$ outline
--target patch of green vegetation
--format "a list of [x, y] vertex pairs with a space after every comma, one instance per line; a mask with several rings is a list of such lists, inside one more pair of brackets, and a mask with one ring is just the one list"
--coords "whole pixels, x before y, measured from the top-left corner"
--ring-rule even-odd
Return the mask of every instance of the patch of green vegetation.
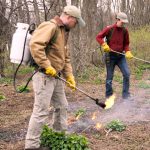
[[0, 101], [4, 101], [6, 98], [3, 94], [0, 94]]
[[86, 110], [82, 108], [78, 110], [75, 112], [75, 117], [76, 117], [79, 116], [77, 117], [83, 116], [86, 112]]
[[93, 66], [89, 66], [91, 67], [88, 67], [81, 72], [83, 73], [78, 74], [77, 79], [80, 83], [84, 83], [89, 82], [95, 84], [99, 84], [103, 82], [100, 76], [104, 71], [102, 67], [100, 70], [100, 68]]
[[143, 75], [143, 70], [141, 70], [137, 68], [135, 71], [135, 77], [137, 80], [141, 80]]
[[71, 134], [67, 134], [64, 132], [58, 132], [51, 130], [53, 129], [47, 128], [49, 127], [45, 125], [42, 132], [41, 136], [40, 140], [41, 138], [41, 146], [50, 148], [52, 150], [90, 150], [90, 148], [88, 148], [88, 142], [86, 138], [87, 137], [85, 137], [81, 135]]
[[[150, 60], [149, 53], [150, 42], [149, 41], [150, 37], [149, 30], [150, 26], [144, 26], [146, 27], [141, 26], [143, 27], [139, 27], [136, 29], [130, 29], [130, 49], [131, 49], [134, 56], [138, 58], [140, 58], [146, 60]], [[133, 58], [132, 61], [129, 61], [130, 65], [131, 71], [134, 71], [135, 69], [135, 67], [137, 67], [142, 64], [142, 65], [146, 66], [144, 65], [149, 65], [150, 68], [150, 65], [145, 63], [143, 65], [143, 62], [139, 60], [137, 60]], [[140, 76], [136, 77], [139, 78], [139, 77]]]
[[125, 127], [124, 123], [119, 120], [114, 120], [112, 121], [105, 126], [107, 127], [105, 128], [110, 129], [114, 131], [116, 131], [123, 132], [121, 131], [125, 130], [126, 126]]
[[35, 70], [34, 69], [33, 67], [26, 66], [24, 66], [20, 68], [18, 72], [20, 74], [26, 74], [31, 73]]
[[[149, 32], [146, 31], [149, 31], [150, 26], [144, 26], [146, 27], [141, 26], [143, 27], [133, 30], [130, 31], [131, 40], [131, 44], [132, 42], [133, 44], [138, 42], [140, 44], [139, 45], [143, 42], [143, 43], [149, 41], [150, 37]], [[137, 41], [139, 40], [142, 42], [139, 42]]]
[[0, 84], [11, 84], [13, 80], [12, 78], [5, 77], [1, 77], [3, 78], [0, 78]]
[[150, 69], [150, 65], [148, 64], [140, 64], [142, 65], [137, 65], [139, 66], [135, 67], [134, 71], [135, 75], [135, 77], [137, 80], [141, 80], [143, 75], [144, 71]]
[[101, 134], [96, 134], [93, 136], [97, 139], [101, 139]]
[[17, 87], [17, 89], [19, 92], [23, 92], [27, 93], [31, 91], [30, 90], [27, 86], [26, 89], [24, 85], [20, 85], [22, 86]]
[[117, 83], [122, 84], [123, 82], [122, 76], [118, 75], [114, 75], [114, 81], [119, 82]]
[[150, 84], [145, 83], [147, 82], [141, 81], [138, 85], [139, 88], [147, 89], [150, 88]]
[[139, 80], [141, 80], [144, 72], [145, 70], [150, 69], [150, 65], [148, 64], [142, 64], [138, 66], [137, 66], [134, 71], [136, 79]]

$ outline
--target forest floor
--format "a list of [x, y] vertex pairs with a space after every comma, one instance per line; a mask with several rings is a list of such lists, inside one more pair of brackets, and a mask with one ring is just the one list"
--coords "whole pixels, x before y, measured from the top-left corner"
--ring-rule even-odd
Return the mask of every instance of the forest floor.
[[[131, 76], [131, 87], [132, 98], [128, 100], [123, 100], [121, 97], [122, 84], [116, 81], [113, 82], [113, 86], [115, 91], [116, 97], [115, 104], [111, 109], [105, 110], [96, 105], [94, 101], [88, 98], [84, 95], [78, 91], [72, 92], [70, 89], [66, 88], [66, 92], [67, 98], [69, 102], [69, 131], [84, 135], [88, 138], [90, 148], [93, 150], [150, 150], [150, 70], [145, 71], [141, 80], [136, 80], [134, 76]], [[24, 150], [24, 141], [30, 116], [32, 112], [34, 98], [32, 86], [30, 85], [31, 89], [29, 93], [22, 93], [20, 94], [15, 92], [12, 85], [8, 84], [0, 83], [0, 93], [4, 95], [6, 99], [0, 102], [0, 150]], [[90, 95], [103, 101], [105, 100], [104, 96], [105, 86], [104, 84], [97, 85], [89, 83], [78, 84], [78, 87], [90, 94]], [[118, 119], [126, 125], [126, 129], [124, 131], [120, 132], [115, 131], [109, 132], [106, 131], [105, 125], [115, 119]], [[81, 110], [84, 110], [84, 114], [77, 120], [73, 119], [76, 113]], [[101, 126], [101, 129], [96, 129], [95, 126], [98, 122]], [[93, 115], [95, 115], [95, 119], [91, 120]]]

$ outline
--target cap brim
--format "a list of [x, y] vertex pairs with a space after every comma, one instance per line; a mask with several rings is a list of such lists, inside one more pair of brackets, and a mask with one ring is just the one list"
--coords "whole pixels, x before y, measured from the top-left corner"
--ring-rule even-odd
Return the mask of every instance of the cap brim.
[[78, 23], [80, 27], [84, 27], [86, 25], [84, 19], [83, 21], [82, 17], [81, 17], [77, 19], [78, 21]]
[[122, 22], [127, 23], [129, 23], [127, 19], [123, 19], [125, 20], [122, 20]]

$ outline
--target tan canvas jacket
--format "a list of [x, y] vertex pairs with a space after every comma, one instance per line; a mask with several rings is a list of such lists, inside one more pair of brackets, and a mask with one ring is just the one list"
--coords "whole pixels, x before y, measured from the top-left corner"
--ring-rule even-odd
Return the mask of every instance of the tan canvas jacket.
[[[34, 32], [31, 39], [30, 44], [30, 50], [33, 58], [38, 65], [42, 68], [46, 68], [50, 66], [54, 67], [58, 73], [59, 72], [61, 71], [64, 75], [65, 77], [71, 75], [72, 73], [72, 68], [70, 60], [70, 54], [67, 48], [66, 47], [67, 42], [66, 38], [67, 38], [65, 29], [61, 21], [57, 15], [55, 18], [50, 21], [42, 22]], [[53, 37], [56, 31], [57, 33], [55, 34], [57, 34], [55, 42], [45, 51], [45, 49], [50, 41]]]

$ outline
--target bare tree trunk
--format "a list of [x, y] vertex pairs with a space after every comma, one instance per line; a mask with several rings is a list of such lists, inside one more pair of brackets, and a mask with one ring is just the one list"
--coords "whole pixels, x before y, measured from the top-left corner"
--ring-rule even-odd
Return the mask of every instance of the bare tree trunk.
[[35, 13], [36, 24], [39, 25], [40, 23], [40, 15], [38, 5], [37, 0], [33, 0], [34, 11]]
[[1, 3], [0, 10], [2, 14], [5, 14], [6, 10], [6, 0], [2, 0]]
[[4, 26], [6, 22], [6, 18], [4, 17], [6, 12], [6, 0], [2, 0], [1, 2], [0, 11], [0, 19], [1, 17], [0, 22], [0, 77], [4, 76], [4, 57], [5, 59], [4, 54], [4, 40], [5, 38], [3, 36], [4, 30]]
[[61, 0], [62, 6], [65, 7], [67, 5], [66, 0]]
[[29, 25], [30, 23], [30, 19], [29, 8], [26, 0], [24, 0], [24, 2], [26, 10], [27, 22]]
[[86, 23], [86, 26], [83, 28], [76, 28], [73, 33], [72, 31], [71, 38], [71, 47], [73, 60], [74, 72], [76, 73], [80, 72], [86, 68], [89, 64], [91, 59], [91, 50], [94, 46], [92, 45], [94, 45], [97, 28], [98, 23], [99, 21], [97, 18], [97, 5], [98, 1], [96, 0], [92, 1], [88, 1], [84, 0], [83, 1], [82, 5], [78, 2], [80, 1], [72, 0], [71, 3], [73, 5], [79, 6], [79, 5], [83, 6], [82, 8], [81, 6], [82, 14], [82, 15]]
[[18, 11], [18, 22], [20, 22], [24, 23], [25, 22], [24, 15], [25, 15], [23, 9], [22, 8], [23, 6], [22, 1], [18, 0], [18, 5], [17, 3]]
[[150, 0], [145, 0], [145, 6], [144, 4], [145, 8], [145, 11], [144, 15], [145, 21], [144, 19], [144, 24], [149, 24], [150, 22]]
[[132, 25], [138, 26], [143, 25], [144, 25], [144, 20], [148, 18], [144, 18], [144, 14], [145, 8], [144, 1], [142, 0], [132, 0], [132, 9], [131, 7], [132, 13], [132, 17], [131, 15], [132, 19], [132, 23], [131, 21]]
[[107, 0], [107, 4], [106, 5], [107, 9], [105, 13], [105, 16], [108, 16], [104, 18], [106, 19], [105, 20], [107, 25], [108, 25], [112, 24], [113, 20], [112, 15], [111, 5], [111, 1], [109, 0]]
[[126, 0], [121, 0], [121, 10], [122, 12], [126, 12]]
[[[69, 44], [71, 52], [71, 55], [72, 59], [71, 59], [73, 67], [73, 71], [76, 76], [77, 74], [77, 73], [80, 69], [79, 70], [80, 64], [79, 66], [80, 62], [80, 59], [79, 61], [80, 57], [80, 53], [81, 55], [80, 51], [81, 51], [79, 47], [80, 35], [80, 31], [79, 26], [76, 26], [76, 28], [72, 30], [71, 31], [70, 37], [69, 42], [70, 40]], [[78, 0], [77, 0], [71, 0], [71, 4], [77, 6], [78, 8], [79, 2]]]

